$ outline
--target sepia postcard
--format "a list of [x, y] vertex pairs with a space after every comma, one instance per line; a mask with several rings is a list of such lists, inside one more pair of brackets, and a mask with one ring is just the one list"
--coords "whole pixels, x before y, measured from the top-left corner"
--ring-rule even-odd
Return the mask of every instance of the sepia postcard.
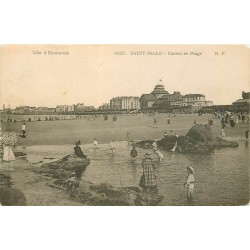
[[247, 45], [0, 45], [0, 206], [192, 206], [245, 205], [249, 203], [249, 159], [250, 55], [250, 51]]

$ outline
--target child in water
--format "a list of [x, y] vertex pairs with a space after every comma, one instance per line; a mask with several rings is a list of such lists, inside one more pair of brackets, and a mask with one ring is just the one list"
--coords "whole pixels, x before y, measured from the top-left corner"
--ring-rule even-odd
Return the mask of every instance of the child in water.
[[96, 138], [94, 138], [94, 140], [93, 145], [94, 143], [94, 148], [98, 148], [98, 142]]
[[137, 153], [136, 146], [134, 145], [130, 153], [131, 159], [133, 161], [135, 161], [137, 156]]
[[159, 161], [163, 160], [163, 154], [156, 148], [155, 147], [154, 152], [157, 156], [158, 157]]
[[224, 137], [225, 137], [225, 132], [223, 128], [221, 131], [221, 136]]
[[194, 178], [194, 174], [193, 176], [194, 171], [193, 167], [187, 167], [187, 172], [188, 174], [187, 179], [185, 184], [184, 182], [184, 188], [187, 188], [187, 200], [189, 203], [193, 203], [193, 197], [194, 183], [195, 179]]
[[115, 150], [114, 144], [114, 140], [113, 138], [110, 142], [109, 148], [110, 148], [112, 155], [114, 152], [114, 148]]

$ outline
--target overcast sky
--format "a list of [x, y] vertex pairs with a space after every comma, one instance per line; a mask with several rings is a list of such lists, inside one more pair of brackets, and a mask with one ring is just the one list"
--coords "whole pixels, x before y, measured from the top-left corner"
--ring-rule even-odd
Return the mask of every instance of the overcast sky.
[[[9, 105], [13, 108], [21, 105], [54, 107], [61, 104], [75, 104], [79, 102], [97, 107], [116, 96], [140, 96], [145, 93], [150, 93], [161, 78], [166, 90], [170, 93], [178, 90], [182, 94], [197, 93], [204, 94], [207, 100], [214, 101], [214, 104], [230, 104], [234, 101], [241, 98], [242, 91], [250, 91], [249, 75], [250, 61], [249, 50], [244, 46], [200, 46], [140, 45], [126, 45], [64, 46], [23, 46], [0, 46], [0, 105]], [[45, 55], [43, 51], [68, 52], [68, 55]], [[131, 52], [144, 51], [145, 55], [131, 55]], [[126, 55], [115, 55], [115, 51], [125, 51]], [[148, 52], [164, 53], [161, 55], [149, 55]], [[168, 55], [175, 52], [189, 55]], [[199, 56], [190, 54], [190, 52], [203, 53]], [[33, 54], [34, 51], [41, 51], [42, 55]], [[214, 54], [219, 51], [219, 55]], [[226, 52], [222, 56], [221, 52]]]

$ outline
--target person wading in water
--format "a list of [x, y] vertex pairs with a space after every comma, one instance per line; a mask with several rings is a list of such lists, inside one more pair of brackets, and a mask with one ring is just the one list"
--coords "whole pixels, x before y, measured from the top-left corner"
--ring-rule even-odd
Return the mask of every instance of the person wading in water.
[[187, 172], [188, 174], [187, 179], [185, 184], [184, 182], [184, 188], [187, 188], [187, 200], [189, 203], [193, 203], [193, 197], [194, 183], [195, 179], [194, 178], [194, 171], [193, 167], [187, 167]]

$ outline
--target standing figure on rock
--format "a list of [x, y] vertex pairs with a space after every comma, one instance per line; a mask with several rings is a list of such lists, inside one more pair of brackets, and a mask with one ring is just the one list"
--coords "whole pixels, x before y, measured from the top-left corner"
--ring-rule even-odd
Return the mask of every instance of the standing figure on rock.
[[167, 131], [165, 131], [164, 136], [166, 138], [169, 136]]
[[86, 155], [84, 155], [80, 146], [78, 146], [82, 143], [81, 142], [79, 139], [75, 144], [76, 146], [74, 148], [75, 155], [80, 158], [87, 158]]
[[186, 183], [184, 183], [184, 188], [187, 188], [187, 200], [189, 203], [193, 203], [193, 199], [194, 183], [195, 179], [194, 178], [194, 171], [193, 167], [187, 167], [187, 171], [188, 175], [187, 178]]
[[142, 163], [143, 173], [140, 180], [139, 186], [146, 189], [148, 191], [153, 190], [157, 188], [157, 184], [156, 180], [155, 169], [156, 167], [151, 156], [151, 153], [146, 153], [143, 158]]

